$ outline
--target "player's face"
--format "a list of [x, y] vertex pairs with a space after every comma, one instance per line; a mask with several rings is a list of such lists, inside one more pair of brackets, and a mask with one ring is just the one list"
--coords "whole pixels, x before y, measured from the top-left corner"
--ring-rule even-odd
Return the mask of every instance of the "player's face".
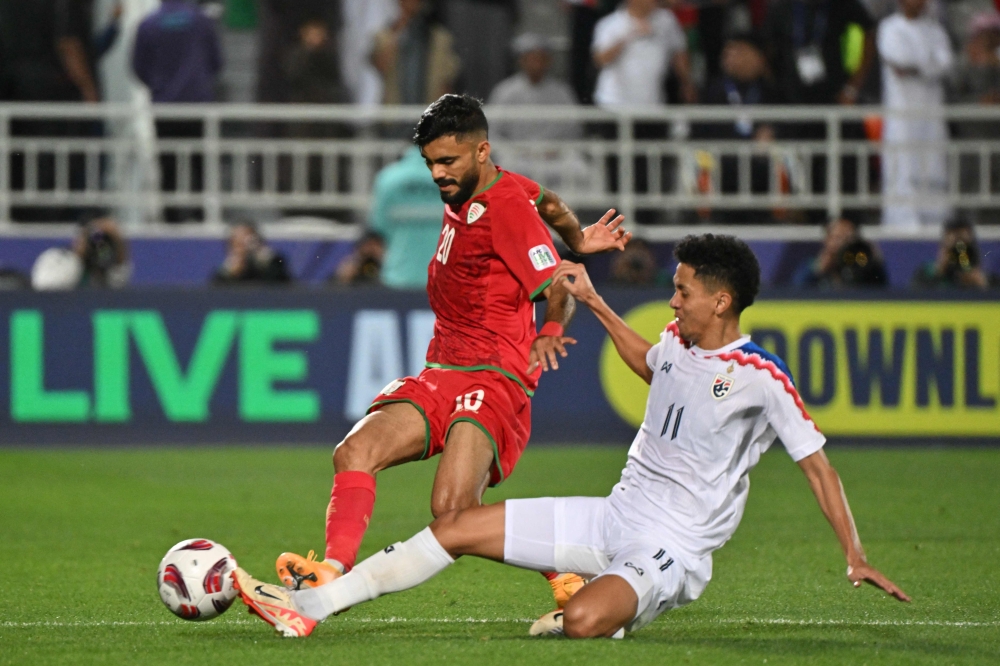
[[719, 290], [708, 288], [702, 280], [696, 277], [694, 268], [686, 264], [679, 263], [675, 272], [674, 280], [675, 292], [670, 301], [670, 306], [674, 309], [680, 335], [684, 340], [697, 344], [712, 323], [717, 314], [719, 302]]
[[438, 186], [441, 198], [446, 204], [459, 205], [464, 204], [474, 193], [479, 181], [482, 163], [479, 157], [485, 146], [485, 153], [488, 157], [488, 142], [472, 140], [459, 141], [453, 134], [439, 138], [422, 147], [422, 154], [435, 182]]

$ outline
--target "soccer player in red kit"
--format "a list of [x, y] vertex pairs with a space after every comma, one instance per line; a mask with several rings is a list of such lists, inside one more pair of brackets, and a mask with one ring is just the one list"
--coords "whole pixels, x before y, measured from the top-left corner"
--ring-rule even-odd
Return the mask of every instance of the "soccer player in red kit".
[[[288, 588], [320, 586], [352, 569], [375, 502], [375, 474], [388, 467], [441, 454], [432, 492], [431, 509], [435, 516], [478, 505], [487, 487], [502, 482], [513, 470], [530, 437], [531, 398], [543, 370], [558, 368], [558, 357], [567, 355], [565, 345], [576, 342], [562, 335], [576, 305], [564, 287], [551, 285], [559, 259], [542, 216], [578, 251], [590, 252], [623, 247], [629, 240], [612, 210], [594, 226], [582, 231], [575, 216], [559, 199], [527, 178], [500, 169], [491, 161], [487, 122], [478, 99], [447, 94], [428, 107], [417, 124], [414, 141], [419, 146], [446, 205], [438, 249], [429, 266], [428, 293], [436, 321], [425, 370], [418, 376], [394, 380], [375, 398], [367, 414], [334, 450], [334, 487], [327, 514], [325, 560], [282, 553], [276, 564], [279, 577]], [[548, 575], [560, 606], [583, 581]], [[534, 300], [548, 299], [544, 323], [536, 335]]]

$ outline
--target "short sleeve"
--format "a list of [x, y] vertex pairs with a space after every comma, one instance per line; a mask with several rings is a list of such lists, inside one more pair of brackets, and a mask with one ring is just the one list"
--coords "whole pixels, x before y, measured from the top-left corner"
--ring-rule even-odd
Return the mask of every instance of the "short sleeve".
[[620, 20], [620, 15], [616, 12], [601, 19], [596, 25], [591, 49], [593, 53], [598, 53], [606, 50], [614, 46], [626, 37], [629, 27], [629, 22]]
[[647, 352], [646, 357], [646, 363], [651, 371], [656, 372], [659, 361], [659, 356], [665, 345], [666, 332], [665, 331], [660, 334], [660, 341], [652, 346]]
[[666, 40], [671, 58], [676, 53], [687, 51], [687, 38], [671, 10], [663, 10], [668, 12], [668, 18], [666, 34]]
[[821, 449], [826, 440], [806, 411], [798, 392], [787, 377], [778, 372], [777, 377], [764, 379], [767, 393], [767, 419], [769, 424], [781, 440], [791, 458], [797, 462]]
[[525, 192], [529, 200], [537, 207], [540, 203], [544, 194], [544, 187], [528, 177], [509, 171], [504, 172], [513, 179]]
[[559, 261], [550, 234], [536, 211], [527, 198], [514, 195], [503, 199], [503, 218], [494, 218], [491, 225], [494, 250], [529, 295], [531, 300], [536, 300], [550, 283]]

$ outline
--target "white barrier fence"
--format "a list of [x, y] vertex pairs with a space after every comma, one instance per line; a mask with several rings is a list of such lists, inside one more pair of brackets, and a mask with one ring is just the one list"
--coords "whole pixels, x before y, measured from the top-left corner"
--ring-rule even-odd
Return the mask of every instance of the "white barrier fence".
[[[863, 129], [887, 123], [883, 108], [805, 107], [731, 107], [677, 106], [611, 112], [587, 107], [490, 107], [491, 139], [499, 163], [537, 179], [579, 209], [617, 208], [633, 220], [679, 221], [681, 212], [696, 220], [730, 223], [756, 210], [769, 219], [808, 209], [836, 214], [846, 208], [877, 209], [885, 204], [962, 209], [1000, 208], [1000, 113], [988, 106], [955, 106], [937, 110], [916, 109], [892, 116], [910, 123], [907, 137], [888, 143], [867, 137]], [[402, 154], [421, 107], [368, 108], [285, 105], [165, 105], [146, 107], [119, 105], [0, 104], [0, 226], [19, 221], [70, 219], [84, 209], [111, 209], [133, 227], [169, 219], [202, 220], [210, 227], [240, 213], [271, 220], [290, 215], [317, 215], [342, 220], [361, 220], [369, 206], [374, 175]], [[892, 162], [905, 162], [918, 187], [900, 194], [882, 186]]]

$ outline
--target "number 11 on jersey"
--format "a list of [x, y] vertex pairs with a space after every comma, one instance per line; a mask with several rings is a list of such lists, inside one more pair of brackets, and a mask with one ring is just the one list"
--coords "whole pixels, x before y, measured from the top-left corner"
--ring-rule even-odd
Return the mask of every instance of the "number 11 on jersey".
[[[670, 439], [675, 440], [678, 434], [684, 410], [683, 406], [677, 409], [677, 410]], [[675, 403], [670, 405], [661, 432], [661, 437], [665, 436], [669, 428], [674, 413]]]

